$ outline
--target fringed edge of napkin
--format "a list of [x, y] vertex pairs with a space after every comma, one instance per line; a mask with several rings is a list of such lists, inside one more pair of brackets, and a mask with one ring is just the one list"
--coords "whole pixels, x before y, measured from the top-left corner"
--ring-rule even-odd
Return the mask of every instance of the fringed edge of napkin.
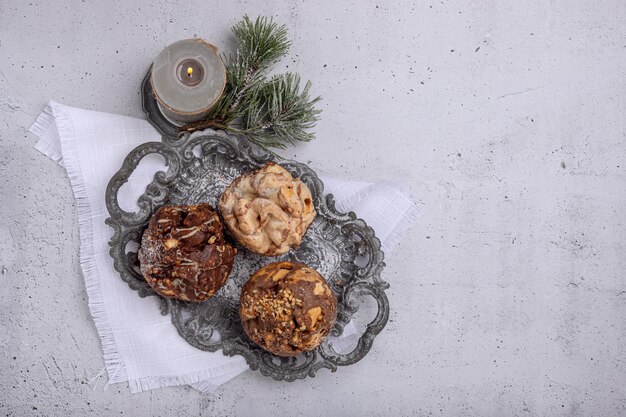
[[30, 132], [36, 135], [40, 139], [34, 146], [34, 148], [50, 158], [64, 167], [60, 145], [57, 140], [50, 140], [52, 139], [47, 137], [56, 133], [50, 130], [55, 129], [54, 122], [54, 115], [53, 115], [50, 101], [44, 108], [34, 123], [29, 129]]
[[64, 133], [59, 135], [62, 154], [56, 148], [41, 140], [35, 145], [36, 149], [58, 162], [62, 161], [71, 184], [76, 203], [79, 226], [80, 252], [79, 260], [84, 275], [89, 308], [99, 335], [106, 369], [109, 377], [108, 384], [122, 382], [127, 380], [125, 367], [122, 358], [119, 353], [113, 331], [104, 308], [100, 278], [98, 274], [93, 251], [92, 240], [91, 209], [89, 204], [84, 181], [79, 167], [77, 150], [74, 145], [75, 135], [71, 119], [63, 112], [62, 105], [51, 101], [34, 123], [30, 131], [41, 138], [49, 132], [55, 122], [58, 131]]
[[[190, 385], [202, 392], [211, 392], [221, 385], [216, 385], [208, 381], [231, 374], [235, 371], [243, 372], [248, 369], [247, 365], [242, 369], [241, 363], [237, 362], [233, 362], [223, 364], [201, 372], [195, 371], [192, 373], [176, 376], [154, 376], [128, 380], [130, 392], [134, 393], [161, 388], [167, 386]], [[232, 375], [225, 379], [230, 380]]]
[[[30, 132], [34, 134], [39, 138], [41, 138], [47, 133], [51, 126], [54, 121], [54, 116], [52, 112], [51, 105], [52, 102], [48, 102], [40, 114], [32, 125], [29, 129]], [[36, 143], [35, 148], [51, 158], [53, 157], [39, 148], [40, 143]], [[59, 161], [56, 158], [55, 161]], [[60, 154], [59, 157], [60, 160]]]

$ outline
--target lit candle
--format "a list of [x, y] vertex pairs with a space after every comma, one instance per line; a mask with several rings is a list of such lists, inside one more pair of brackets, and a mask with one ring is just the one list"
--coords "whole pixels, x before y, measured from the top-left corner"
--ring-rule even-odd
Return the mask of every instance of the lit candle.
[[150, 81], [161, 113], [174, 124], [180, 126], [206, 117], [212, 107], [223, 93], [226, 80], [225, 68], [217, 52], [217, 48], [201, 39], [189, 39], [176, 42], [170, 45], [159, 54], [153, 63]]
[[200, 63], [193, 59], [186, 59], [179, 64], [176, 71], [177, 77], [184, 85], [190, 86], [194, 86], [200, 83], [204, 78], [204, 73], [203, 68]]

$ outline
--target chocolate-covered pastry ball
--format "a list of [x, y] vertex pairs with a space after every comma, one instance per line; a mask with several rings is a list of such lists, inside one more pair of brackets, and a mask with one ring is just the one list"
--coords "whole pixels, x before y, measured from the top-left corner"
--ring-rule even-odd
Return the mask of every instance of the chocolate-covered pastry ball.
[[151, 287], [161, 296], [187, 301], [200, 302], [206, 300], [218, 291], [225, 283], [231, 270], [236, 249], [224, 240], [223, 226], [217, 213], [208, 203], [192, 206], [163, 206], [154, 213], [144, 234], [138, 254], [142, 274]]
[[267, 265], [255, 272], [243, 287], [241, 297], [240, 312], [243, 328], [252, 341], [271, 353], [281, 356], [295, 356], [304, 351], [311, 351], [320, 344], [330, 331], [336, 319], [337, 301], [326, 281], [317, 271], [302, 264], [290, 262], [278, 262]]
[[239, 177], [228, 186], [221, 196], [218, 207], [230, 231], [241, 245], [254, 252], [268, 256], [275, 256], [286, 253], [290, 248], [299, 246], [303, 236], [316, 215], [310, 190], [300, 179], [294, 179], [290, 173], [278, 164], [270, 162], [260, 169]]

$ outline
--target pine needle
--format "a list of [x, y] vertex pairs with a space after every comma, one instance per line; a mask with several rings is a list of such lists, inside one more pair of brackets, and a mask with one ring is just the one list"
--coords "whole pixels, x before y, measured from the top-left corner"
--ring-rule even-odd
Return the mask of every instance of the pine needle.
[[311, 83], [307, 82], [304, 88], [300, 93], [300, 78], [297, 74], [287, 73], [275, 77], [257, 88], [250, 102], [244, 118], [243, 132], [255, 142], [267, 147], [285, 148], [289, 144], [293, 144], [298, 141], [307, 142], [313, 139], [314, 135], [306, 130], [313, 128], [318, 120], [319, 110], [314, 107], [321, 97], [310, 99], [309, 94]]

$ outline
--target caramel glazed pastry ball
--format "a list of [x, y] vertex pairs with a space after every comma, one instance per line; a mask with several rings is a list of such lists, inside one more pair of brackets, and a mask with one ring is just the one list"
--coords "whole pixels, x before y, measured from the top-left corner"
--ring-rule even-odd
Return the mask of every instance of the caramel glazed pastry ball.
[[219, 201], [219, 208], [226, 224], [239, 243], [253, 252], [268, 256], [276, 256], [286, 253], [290, 248], [299, 246], [303, 236], [316, 215], [310, 190], [302, 181], [293, 178], [290, 173], [278, 164], [270, 162], [258, 170], [235, 179], [225, 190]]
[[208, 203], [194, 206], [163, 206], [154, 213], [144, 234], [138, 254], [142, 274], [151, 287], [161, 296], [187, 301], [200, 302], [206, 300], [218, 291], [225, 283], [231, 270], [236, 249], [224, 240], [223, 226], [217, 213]]
[[242, 289], [240, 312], [243, 328], [252, 341], [273, 354], [286, 357], [295, 356], [304, 351], [311, 351], [320, 344], [331, 329], [336, 319], [337, 301], [326, 281], [318, 272], [302, 264], [290, 262], [277, 262], [268, 265], [255, 272]]

